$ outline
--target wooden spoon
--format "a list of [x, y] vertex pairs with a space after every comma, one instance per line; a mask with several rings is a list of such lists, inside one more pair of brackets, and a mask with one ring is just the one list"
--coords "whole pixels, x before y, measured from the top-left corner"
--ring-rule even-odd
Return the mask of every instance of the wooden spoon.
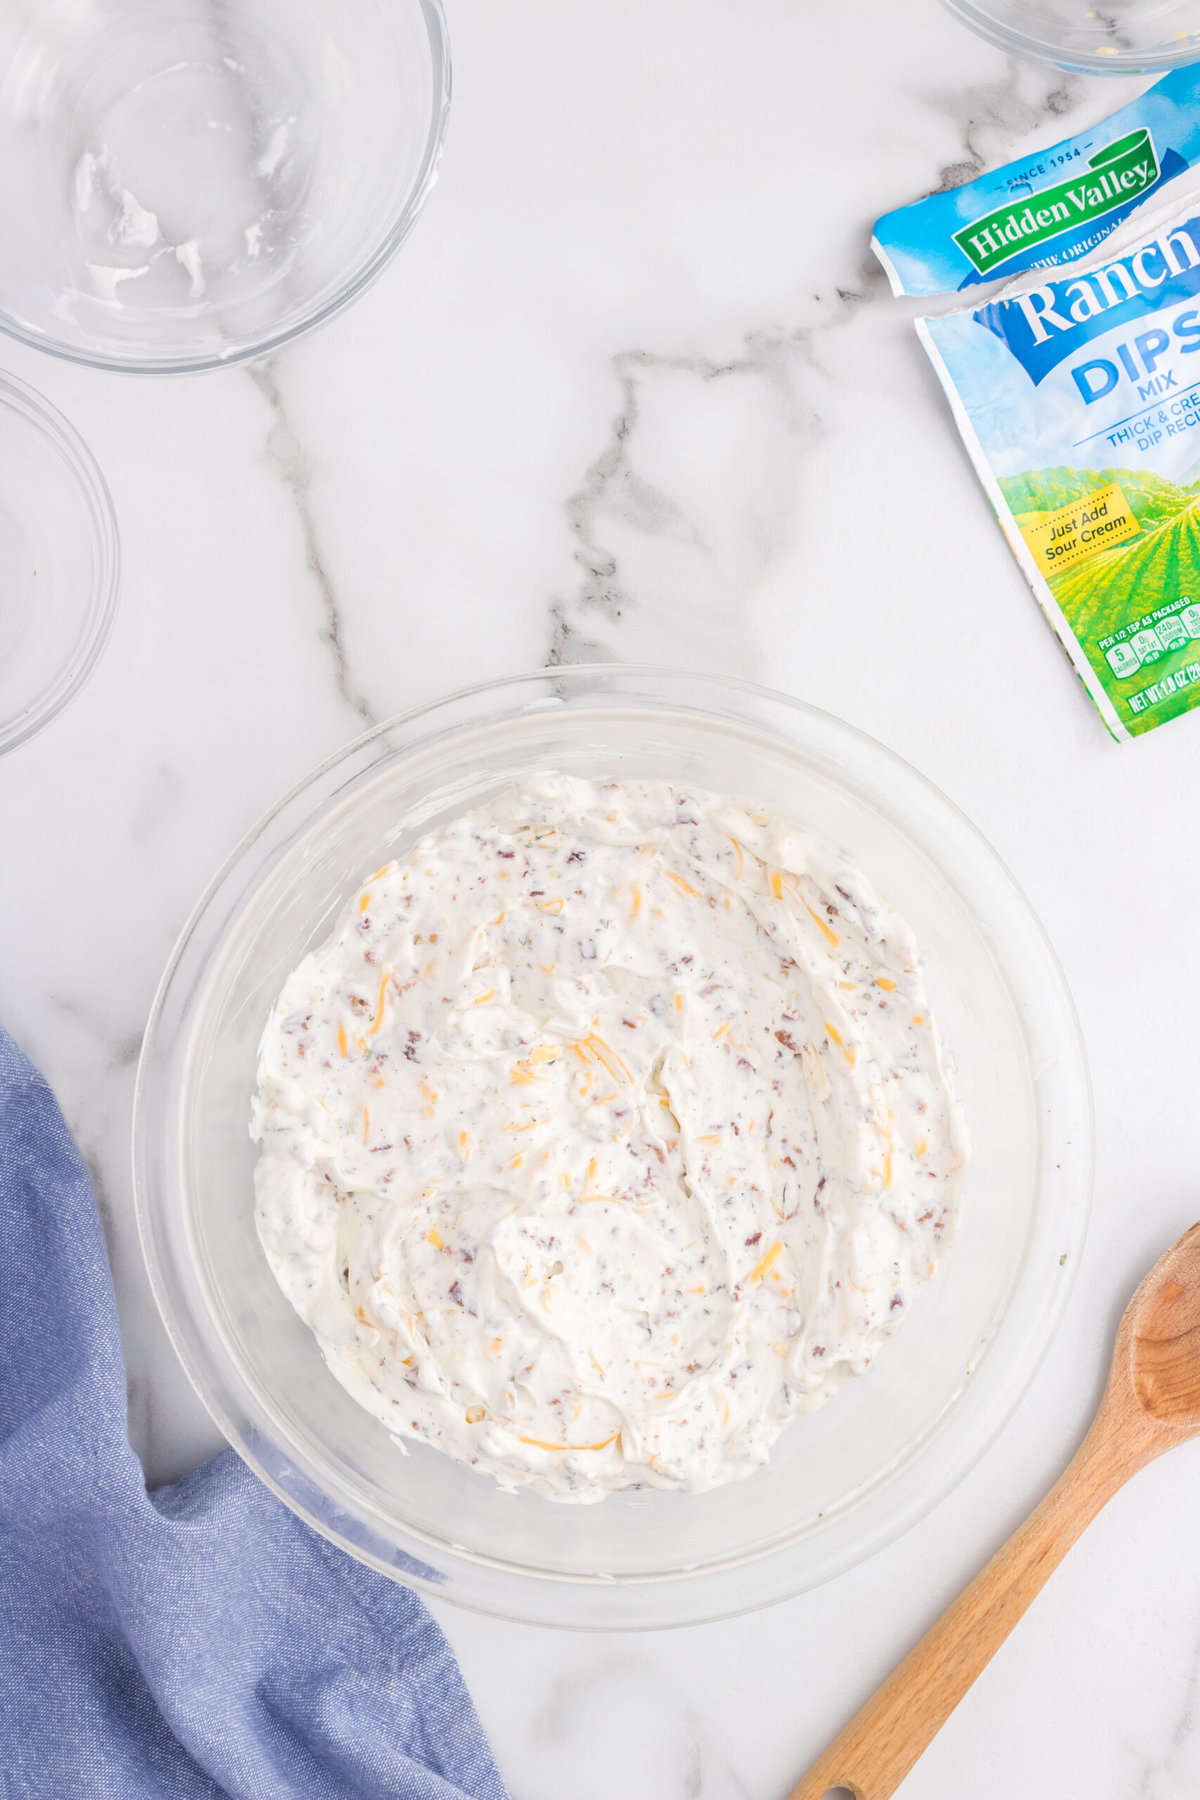
[[792, 1792], [790, 1800], [821, 1800], [830, 1791], [845, 1790], [857, 1800], [888, 1800], [1027, 1609], [1076, 1539], [1123, 1484], [1158, 1455], [1200, 1432], [1200, 1227], [1198, 1223], [1154, 1266], [1131, 1300], [1119, 1327], [1108, 1382], [1092, 1426], [1073, 1459], [1042, 1502], [860, 1710]]

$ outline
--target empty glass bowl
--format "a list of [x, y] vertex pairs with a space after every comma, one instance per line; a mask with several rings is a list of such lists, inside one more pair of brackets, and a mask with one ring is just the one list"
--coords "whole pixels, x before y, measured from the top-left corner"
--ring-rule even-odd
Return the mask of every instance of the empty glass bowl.
[[118, 577], [118, 541], [116, 521], [108, 489], [90, 452], [70, 423], [37, 393], [12, 377], [0, 376], [0, 753], [28, 739], [68, 703], [93, 668], [107, 639], [116, 605]]
[[1009, 52], [1031, 56], [1072, 71], [1119, 74], [1161, 72], [1200, 57], [1200, 0], [1107, 0], [1101, 5], [1088, 0], [944, 0], [950, 11], [990, 41]]
[[[995, 1435], [1037, 1369], [1078, 1263], [1090, 1192], [1091, 1116], [1087, 1074], [1073, 1009], [1054, 955], [1027, 904], [993, 852], [945, 797], [879, 745], [818, 710], [733, 681], [592, 665], [546, 672], [462, 693], [370, 732], [296, 787], [238, 847], [188, 923], [159, 990], [145, 1036], [135, 1107], [135, 1189], [140, 1231], [154, 1289], [179, 1354], [220, 1427], [266, 1482], [317, 1529], [380, 1570], [467, 1605], [530, 1621], [582, 1627], [666, 1626], [754, 1608], [827, 1578], [901, 1531], [953, 1485]], [[957, 1240], [906, 1322], [865, 1375], [783, 1434], [768, 1465], [749, 1479], [699, 1495], [631, 1491], [582, 1508], [512, 1493], [423, 1443], [403, 1447], [337, 1383], [274, 1280], [256, 1237], [249, 1113], [260, 1032], [286, 974], [323, 935], [360, 879], [432, 826], [534, 770], [553, 768], [598, 777], [656, 776], [763, 800], [845, 847], [909, 918], [926, 953], [932, 1002], [950, 1048], [974, 1146]]]
[[449, 53], [441, 0], [41, 0], [32, 6], [0, 0], [0, 326], [28, 343], [72, 359], [109, 368], [164, 372], [201, 369], [265, 353], [340, 310], [378, 274], [412, 227], [435, 176], [449, 97]]

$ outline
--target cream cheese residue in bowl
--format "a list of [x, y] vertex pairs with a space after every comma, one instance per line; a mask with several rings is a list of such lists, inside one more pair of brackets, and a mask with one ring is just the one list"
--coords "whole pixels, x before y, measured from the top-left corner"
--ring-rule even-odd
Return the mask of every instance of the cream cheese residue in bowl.
[[966, 1145], [910, 929], [849, 861], [786, 820], [745, 802], [656, 781], [603, 784], [546, 774], [439, 828], [362, 884], [332, 936], [291, 973], [263, 1034], [254, 1115], [258, 1231], [275, 1276], [344, 1387], [398, 1437], [421, 1439], [499, 1480], [560, 1499], [593, 1500], [630, 1486], [700, 1491], [753, 1472], [788, 1424], [865, 1368], [934, 1270], [957, 1207]]

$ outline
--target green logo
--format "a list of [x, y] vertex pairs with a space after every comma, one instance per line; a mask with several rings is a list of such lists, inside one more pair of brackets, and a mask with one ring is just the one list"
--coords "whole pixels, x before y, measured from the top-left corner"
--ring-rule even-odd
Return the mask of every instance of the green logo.
[[980, 275], [987, 276], [1018, 252], [1046, 242], [1145, 194], [1159, 178], [1159, 167], [1149, 128], [1141, 128], [1112, 143], [1089, 159], [1086, 171], [1031, 195], [1028, 201], [1012, 201], [953, 234], [954, 240]]

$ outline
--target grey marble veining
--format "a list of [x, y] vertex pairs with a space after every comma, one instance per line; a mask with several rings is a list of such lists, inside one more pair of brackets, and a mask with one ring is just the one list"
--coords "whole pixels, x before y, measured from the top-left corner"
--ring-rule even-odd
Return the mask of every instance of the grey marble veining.
[[[978, 44], [932, 0], [731, 8], [710, 0], [503, 8], [462, 0], [453, 10], [458, 85], [442, 176], [425, 218], [387, 276], [345, 315], [261, 368], [184, 382], [137, 382], [77, 370], [0, 343], [0, 361], [61, 405], [100, 457], [119, 507], [125, 567], [121, 615], [107, 656], [80, 699], [41, 737], [0, 763], [0, 1015], [49, 1073], [95, 1176], [126, 1337], [131, 1433], [153, 1479], [173, 1477], [218, 1443], [156, 1317], [136, 1243], [128, 1144], [134, 1061], [157, 978], [197, 896], [237, 839], [284, 789], [365, 725], [465, 683], [529, 667], [612, 655], [747, 674], [828, 707], [907, 755], [972, 815], [1006, 857], [1060, 948], [1089, 1039], [1100, 1129], [1096, 1221], [1072, 1305], [1043, 1373], [999, 1441], [944, 1505], [878, 1557], [825, 1589], [757, 1616], [661, 1637], [565, 1638], [439, 1608], [517, 1800], [728, 1800], [779, 1795], [1055, 1475], [1091, 1409], [1114, 1312], [1152, 1256], [1193, 1217], [1195, 1049], [1185, 1000], [1200, 983], [1200, 942], [1189, 924], [1200, 864], [1185, 818], [1197, 737], [1193, 719], [1119, 751], [1105, 740], [1014, 566], [911, 332], [913, 306], [892, 301], [866, 247], [875, 214], [1102, 117], [1144, 85], [1061, 76]], [[1181, 1450], [1144, 1475], [1097, 1522], [903, 1789], [905, 1800], [1010, 1800], [1014, 1793], [1162, 1800], [1200, 1791], [1200, 1578], [1191, 1575], [1200, 1455]]]
[[246, 374], [269, 408], [272, 420], [266, 447], [267, 462], [283, 484], [293, 506], [302, 541], [305, 563], [319, 598], [322, 619], [321, 636], [330, 654], [336, 691], [345, 704], [367, 726], [379, 722], [350, 669], [345, 642], [346, 627], [334, 583], [323, 558], [313, 496], [311, 460], [291, 423], [273, 360], [249, 366]]

